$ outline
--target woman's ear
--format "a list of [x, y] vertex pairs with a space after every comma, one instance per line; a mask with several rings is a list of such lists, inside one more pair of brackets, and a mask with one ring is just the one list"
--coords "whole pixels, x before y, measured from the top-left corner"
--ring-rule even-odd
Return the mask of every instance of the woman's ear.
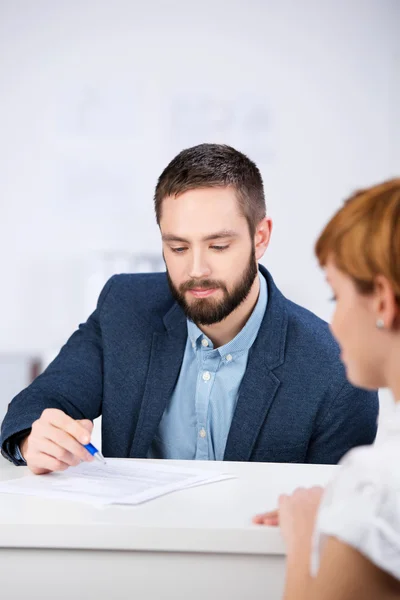
[[394, 329], [399, 330], [400, 328], [400, 307], [391, 283], [384, 275], [379, 275], [375, 278], [374, 285], [374, 298], [373, 305], [377, 321], [380, 320], [384, 323], [384, 328], [390, 330]]

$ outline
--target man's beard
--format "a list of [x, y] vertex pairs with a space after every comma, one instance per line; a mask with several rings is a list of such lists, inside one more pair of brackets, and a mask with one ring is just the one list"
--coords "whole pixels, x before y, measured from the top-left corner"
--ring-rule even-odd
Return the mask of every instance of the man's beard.
[[[227, 317], [247, 298], [258, 271], [258, 267], [253, 250], [251, 254], [248, 264], [239, 281], [230, 293], [224, 283], [217, 280], [206, 279], [198, 281], [194, 280], [190, 280], [180, 285], [178, 289], [173, 283], [167, 269], [167, 277], [171, 292], [174, 298], [183, 310], [187, 318], [200, 325], [212, 325], [221, 321]], [[216, 300], [212, 297], [206, 298], [198, 298], [189, 303], [185, 300], [185, 292], [192, 289], [217, 289], [222, 290], [223, 296], [222, 300]]]

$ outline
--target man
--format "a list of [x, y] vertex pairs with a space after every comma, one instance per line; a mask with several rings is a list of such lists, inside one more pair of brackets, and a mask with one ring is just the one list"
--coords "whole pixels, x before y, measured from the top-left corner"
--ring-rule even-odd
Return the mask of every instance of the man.
[[166, 273], [112, 276], [101, 293], [96, 310], [72, 336], [48, 369], [12, 401], [2, 427], [1, 441], [2, 453], [16, 464], [27, 464], [35, 474], [61, 470], [91, 457], [81, 445], [89, 442], [93, 419], [102, 414], [103, 454], [112, 457], [141, 457], [251, 461], [335, 463], [353, 446], [374, 442], [378, 408], [377, 394], [360, 390], [347, 383], [337, 346], [324, 322], [282, 296], [267, 269], [257, 265], [269, 245], [272, 223], [266, 212], [262, 178], [255, 164], [233, 148], [207, 143], [181, 152], [160, 175], [155, 194], [155, 210], [162, 237]]

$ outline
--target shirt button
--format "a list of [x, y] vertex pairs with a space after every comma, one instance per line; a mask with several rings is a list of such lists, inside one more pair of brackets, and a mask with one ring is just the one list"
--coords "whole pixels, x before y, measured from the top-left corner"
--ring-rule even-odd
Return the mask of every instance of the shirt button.
[[204, 347], [208, 347], [209, 345], [209, 343], [207, 339], [205, 338], [203, 338], [201, 344], [202, 342], [202, 346]]
[[194, 342], [192, 342], [192, 348], [195, 349], [196, 347], [196, 343]]
[[232, 356], [233, 355], [229, 354], [227, 355], [226, 356], [226, 361], [228, 362], [232, 361]]
[[205, 371], [202, 376], [202, 379], [206, 382], [210, 380], [211, 376], [209, 372], [207, 371]]
[[199, 433], [199, 434], [201, 438], [205, 438], [206, 436], [206, 432], [204, 428], [202, 428]]

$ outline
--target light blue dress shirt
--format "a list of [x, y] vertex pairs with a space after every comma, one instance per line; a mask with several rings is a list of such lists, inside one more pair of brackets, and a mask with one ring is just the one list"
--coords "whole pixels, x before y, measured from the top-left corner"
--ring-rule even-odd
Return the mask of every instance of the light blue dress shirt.
[[243, 328], [234, 339], [215, 350], [210, 339], [191, 321], [187, 321], [188, 337], [180, 374], [175, 388], [160, 423], [158, 430], [148, 454], [148, 458], [194, 460], [223, 460], [227, 439], [237, 402], [239, 387], [246, 370], [249, 350], [256, 338], [267, 306], [268, 299], [267, 282], [259, 271], [260, 291], [256, 305], [250, 317]]

